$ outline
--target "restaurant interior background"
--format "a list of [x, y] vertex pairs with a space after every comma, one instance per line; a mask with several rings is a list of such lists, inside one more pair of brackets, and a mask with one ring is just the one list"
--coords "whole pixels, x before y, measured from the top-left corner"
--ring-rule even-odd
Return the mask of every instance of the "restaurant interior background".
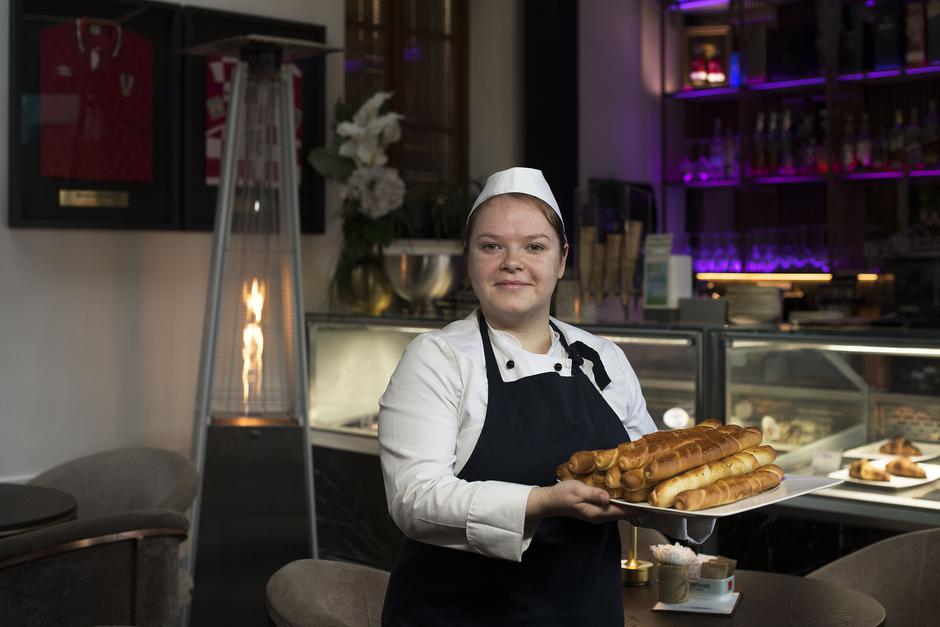
[[[59, 462], [99, 450], [137, 444], [189, 451], [211, 242], [211, 233], [65, 229], [10, 229], [5, 219], [0, 227], [0, 287], [4, 312], [0, 335], [0, 394], [4, 406], [0, 444], [0, 477], [5, 481], [24, 480]], [[641, 180], [653, 177], [659, 167], [646, 156], [658, 140], [655, 132], [657, 73], [654, 65], [640, 64], [643, 38], [657, 33], [655, 28], [641, 29], [644, 18], [655, 23], [659, 11], [654, 2], [611, 2], [582, 2], [578, 27], [592, 36], [581, 38], [580, 139], [581, 177], [604, 176]], [[477, 0], [469, 4], [469, 174], [477, 177], [522, 162], [520, 37], [521, 1]], [[301, 0], [211, 0], [193, 5], [325, 25], [328, 45], [344, 47], [345, 6], [342, 0], [308, 2]], [[326, 187], [327, 234], [302, 237], [304, 295], [308, 311], [325, 311], [331, 265], [337, 251], [336, 214], [339, 186], [330, 182]], [[343, 97], [343, 56], [327, 57], [326, 104]], [[7, 204], [8, 130], [5, 124], [0, 139], [0, 195]], [[9, 41], [9, 0], [0, 3], [0, 40]], [[8, 66], [0, 67], [0, 103], [9, 103]], [[546, 108], [560, 94], [545, 93]], [[631, 140], [608, 141], [613, 135]]]

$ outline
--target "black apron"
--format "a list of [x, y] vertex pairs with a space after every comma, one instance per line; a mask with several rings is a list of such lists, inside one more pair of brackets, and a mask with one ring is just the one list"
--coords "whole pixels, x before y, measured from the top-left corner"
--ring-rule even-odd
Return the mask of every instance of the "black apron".
[[[519, 563], [405, 539], [389, 581], [382, 618], [383, 626], [487, 626], [512, 625], [620, 627], [623, 623], [619, 533], [616, 522], [595, 524], [564, 517], [541, 519], [532, 542]], [[621, 421], [580, 368], [584, 357], [592, 360], [596, 381], [608, 380], [596, 352], [579, 342], [571, 348], [560, 331], [561, 341], [573, 363], [572, 377], [562, 377], [556, 372], [543, 373], [507, 383], [502, 380], [482, 312], [477, 316], [485, 355], [488, 386], [488, 404], [484, 425], [472, 454], [457, 477], [467, 481], [493, 480], [548, 487], [556, 482], [555, 468], [577, 450], [612, 448], [629, 439]]]

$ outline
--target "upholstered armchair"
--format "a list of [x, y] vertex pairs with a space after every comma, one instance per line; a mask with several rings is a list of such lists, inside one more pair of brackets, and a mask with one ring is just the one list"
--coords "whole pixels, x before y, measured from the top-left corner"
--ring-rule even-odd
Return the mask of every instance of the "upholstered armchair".
[[833, 582], [862, 592], [874, 598], [882, 604], [886, 611], [889, 625], [921, 625], [936, 624], [940, 615], [940, 570], [936, 567], [940, 560], [940, 529], [930, 529], [902, 534], [870, 545], [836, 560], [808, 574], [807, 578]]
[[72, 495], [77, 500], [77, 518], [81, 519], [105, 514], [138, 509], [166, 509], [184, 513], [190, 509], [197, 490], [199, 479], [197, 469], [189, 459], [174, 451], [152, 448], [121, 448], [84, 456], [58, 465], [36, 476], [28, 483], [62, 490]]
[[176, 624], [180, 612], [179, 581], [179, 545], [187, 535], [188, 520], [182, 513], [168, 510], [138, 510], [88, 517], [1, 539], [0, 540], [0, 625], [7, 627], [57, 627], [124, 624], [151, 627], [170, 627]]
[[268, 612], [271, 623], [277, 627], [377, 627], [380, 623], [383, 604], [389, 577], [387, 572], [355, 564], [323, 560], [304, 559], [289, 563], [273, 574], [266, 587]]

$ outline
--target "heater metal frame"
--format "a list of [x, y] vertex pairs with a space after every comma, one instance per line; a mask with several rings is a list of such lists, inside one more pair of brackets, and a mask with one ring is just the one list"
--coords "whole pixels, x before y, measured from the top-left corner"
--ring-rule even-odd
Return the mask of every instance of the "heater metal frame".
[[[201, 477], [205, 468], [207, 432], [211, 422], [211, 390], [214, 377], [214, 362], [226, 250], [232, 221], [236, 148], [237, 142], [232, 140], [241, 117], [247, 81], [248, 64], [241, 59], [233, 72], [232, 89], [225, 129], [221, 175], [217, 200], [212, 252], [198, 384], [192, 448]], [[298, 390], [306, 390], [307, 371], [302, 284], [301, 280], [299, 200], [295, 167], [284, 167], [280, 177], [280, 197], [286, 204], [286, 211], [293, 249], [294, 329], [294, 348], [300, 361], [296, 370]], [[310, 443], [306, 392], [298, 396], [298, 419], [303, 435], [303, 453], [312, 558], [318, 558], [312, 455]], [[288, 129], [279, 140], [282, 163], [293, 164], [296, 157], [296, 138], [294, 133], [293, 88], [291, 77], [282, 67], [280, 79], [281, 98], [278, 115], [283, 129]], [[192, 508], [190, 537], [192, 542], [187, 565], [190, 576], [195, 576], [196, 559], [202, 497], [202, 480]]]

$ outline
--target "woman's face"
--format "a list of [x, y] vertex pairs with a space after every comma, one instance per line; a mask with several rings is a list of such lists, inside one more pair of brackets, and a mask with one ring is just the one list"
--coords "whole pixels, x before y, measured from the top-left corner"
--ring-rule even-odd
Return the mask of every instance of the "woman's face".
[[477, 209], [468, 244], [469, 273], [474, 292], [480, 301], [483, 312], [488, 318], [510, 325], [539, 317], [548, 318], [552, 293], [558, 280], [563, 276], [568, 246], [561, 243], [555, 230], [542, 210], [532, 202], [507, 196], [498, 196]]

